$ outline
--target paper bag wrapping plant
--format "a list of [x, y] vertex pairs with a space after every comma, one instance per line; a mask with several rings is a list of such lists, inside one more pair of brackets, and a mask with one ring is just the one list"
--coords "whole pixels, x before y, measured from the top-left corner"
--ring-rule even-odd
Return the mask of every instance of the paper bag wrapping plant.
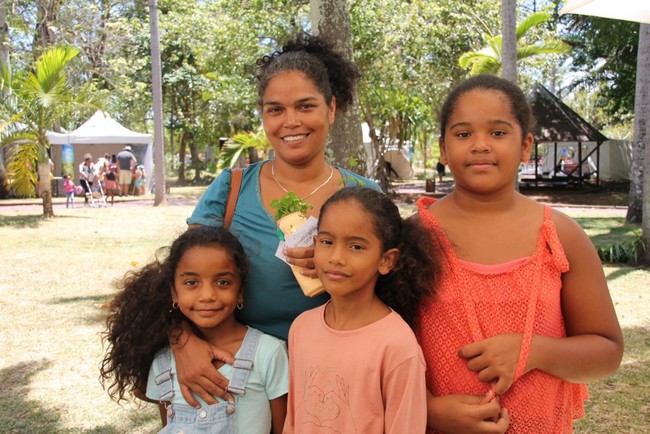
[[[270, 204], [271, 208], [276, 209], [275, 217], [279, 230], [278, 235], [281, 241], [284, 241], [287, 247], [304, 247], [312, 245], [316, 219], [312, 217], [307, 217], [306, 213], [312, 206], [296, 196], [294, 192], [290, 192], [278, 200], [273, 200]], [[301, 267], [291, 265], [292, 271], [305, 295], [311, 297], [315, 296], [323, 292], [324, 288], [319, 278], [311, 278], [300, 274]]]

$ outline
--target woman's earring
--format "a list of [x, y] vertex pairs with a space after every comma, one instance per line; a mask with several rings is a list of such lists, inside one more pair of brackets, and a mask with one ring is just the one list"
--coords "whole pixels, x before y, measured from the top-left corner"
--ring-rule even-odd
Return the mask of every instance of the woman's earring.
[[172, 310], [178, 309], [179, 306], [178, 303], [174, 301], [172, 304], [172, 309], [169, 310], [169, 313], [171, 313], [174, 311]]
[[236, 308], [239, 310], [243, 309], [244, 305], [243, 301], [239, 301], [236, 305]]

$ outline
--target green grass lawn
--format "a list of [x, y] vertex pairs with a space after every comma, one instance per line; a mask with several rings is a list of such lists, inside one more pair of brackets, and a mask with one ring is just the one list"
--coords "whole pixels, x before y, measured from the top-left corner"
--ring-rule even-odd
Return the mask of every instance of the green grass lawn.
[[[185, 219], [193, 209], [192, 205], [163, 207], [135, 206], [120, 203], [108, 208], [55, 208], [56, 218], [44, 221], [37, 211], [5, 211], [0, 206], [0, 295], [1, 335], [0, 379], [3, 389], [0, 395], [0, 425], [2, 432], [25, 433], [145, 433], [158, 431], [159, 423], [156, 407], [129, 402], [119, 405], [111, 400], [100, 384], [98, 367], [103, 353], [100, 336], [104, 326], [105, 304], [115, 292], [111, 282], [128, 271], [149, 261], [157, 248], [168, 243], [185, 229]], [[587, 417], [576, 425], [577, 432], [594, 433], [642, 433], [650, 426], [650, 334], [650, 270], [624, 266], [605, 266], [609, 285], [626, 338], [626, 350], [623, 364], [617, 373], [590, 386], [591, 402], [587, 408]], [[626, 229], [618, 218], [577, 215], [595, 240], [615, 240], [625, 235]]]

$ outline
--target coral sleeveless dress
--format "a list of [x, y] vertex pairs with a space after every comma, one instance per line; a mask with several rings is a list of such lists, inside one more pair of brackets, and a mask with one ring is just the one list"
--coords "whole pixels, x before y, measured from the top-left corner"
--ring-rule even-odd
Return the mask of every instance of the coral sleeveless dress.
[[436, 200], [425, 197], [417, 201], [420, 223], [437, 237], [445, 254], [441, 280], [434, 296], [422, 304], [419, 324], [416, 333], [423, 350], [427, 366], [427, 387], [436, 397], [451, 394], [485, 394], [491, 386], [479, 380], [477, 374], [466, 367], [466, 361], [457, 355], [461, 347], [473, 342], [504, 333], [522, 333], [523, 339], [514, 382], [508, 391], [500, 397], [500, 403], [510, 412], [510, 433], [571, 433], [573, 419], [584, 416], [583, 401], [588, 398], [585, 384], [572, 384], [536, 369], [522, 375], [529, 354], [531, 337], [535, 334], [557, 337], [566, 336], [561, 307], [562, 274], [570, 268], [551, 217], [551, 210], [547, 205], [544, 209], [544, 217], [534, 253], [530, 257], [497, 266], [472, 266], [456, 257], [453, 247], [439, 223], [427, 208]]

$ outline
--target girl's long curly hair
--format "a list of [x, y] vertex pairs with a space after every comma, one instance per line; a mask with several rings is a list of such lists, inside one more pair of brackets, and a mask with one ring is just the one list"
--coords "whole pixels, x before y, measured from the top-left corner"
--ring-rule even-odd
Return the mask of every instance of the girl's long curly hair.
[[432, 296], [434, 288], [441, 271], [440, 254], [439, 245], [415, 218], [402, 219], [398, 208], [389, 197], [378, 191], [362, 186], [354, 186], [341, 189], [329, 198], [321, 208], [319, 222], [332, 204], [345, 201], [355, 201], [364, 209], [370, 218], [369, 222], [374, 232], [381, 241], [383, 252], [396, 247], [399, 251], [399, 257], [392, 271], [384, 276], [379, 276], [374, 291], [382, 301], [394, 310], [413, 328], [417, 324], [419, 307], [424, 297]]
[[172, 308], [172, 292], [176, 268], [184, 254], [191, 248], [202, 246], [212, 246], [220, 248], [229, 253], [239, 272], [243, 289], [248, 270], [248, 263], [242, 246], [237, 238], [224, 228], [198, 227], [189, 229], [178, 237], [169, 247], [163, 247], [156, 252], [156, 259], [139, 270], [127, 272], [123, 279], [115, 285], [121, 290], [110, 303], [106, 327], [102, 340], [108, 346], [100, 368], [100, 379], [110, 396], [117, 401], [124, 399], [126, 394], [138, 391], [144, 392], [150, 367], [156, 353], [169, 343], [170, 334], [178, 329], [181, 321], [187, 320], [180, 310]]

